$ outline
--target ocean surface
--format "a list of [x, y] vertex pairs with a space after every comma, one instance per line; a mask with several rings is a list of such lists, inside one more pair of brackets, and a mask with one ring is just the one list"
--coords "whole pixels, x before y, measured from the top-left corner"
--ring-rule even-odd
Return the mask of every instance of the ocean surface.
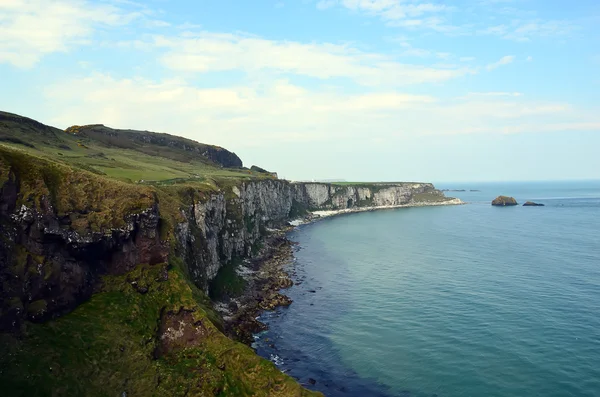
[[[445, 193], [470, 203], [463, 206], [410, 208], [343, 215], [300, 226], [289, 237], [298, 243], [290, 271], [297, 284], [285, 292], [295, 301], [291, 306], [261, 315], [271, 329], [256, 336], [255, 349], [311, 389], [322, 391], [327, 396], [431, 396], [446, 397], [471, 396], [503, 397], [514, 396], [600, 396], [600, 182], [579, 182], [491, 184], [465, 183], [438, 185], [437, 188], [464, 189], [468, 191]], [[501, 194], [513, 196], [521, 203], [531, 199], [546, 207], [491, 207], [491, 200]]]

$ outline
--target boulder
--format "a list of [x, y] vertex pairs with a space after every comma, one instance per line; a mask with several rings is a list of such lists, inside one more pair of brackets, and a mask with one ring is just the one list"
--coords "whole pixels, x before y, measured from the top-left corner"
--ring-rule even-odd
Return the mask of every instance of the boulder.
[[504, 196], [498, 196], [497, 198], [492, 201], [492, 205], [495, 206], [514, 206], [518, 205], [517, 201], [512, 197]]
[[522, 205], [525, 206], [545, 206], [545, 204], [537, 203], [529, 201], [526, 202]]

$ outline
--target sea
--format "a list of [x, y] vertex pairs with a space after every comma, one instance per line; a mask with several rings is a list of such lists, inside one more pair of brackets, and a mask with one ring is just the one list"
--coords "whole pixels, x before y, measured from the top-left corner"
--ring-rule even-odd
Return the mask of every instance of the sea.
[[[262, 314], [261, 319], [269, 325], [269, 330], [255, 336], [254, 349], [309, 389], [321, 391], [327, 396], [501, 397], [516, 396], [600, 396], [600, 181], [572, 181], [568, 182], [473, 183], [436, 184], [437, 188], [462, 189], [466, 191], [445, 193], [466, 201], [467, 205], [392, 209], [336, 216], [298, 227], [288, 235], [296, 243], [294, 260], [287, 267], [296, 285], [284, 292], [294, 300], [291, 306]], [[491, 201], [498, 195], [514, 196], [520, 204], [528, 200], [546, 204], [542, 207], [491, 207]]]

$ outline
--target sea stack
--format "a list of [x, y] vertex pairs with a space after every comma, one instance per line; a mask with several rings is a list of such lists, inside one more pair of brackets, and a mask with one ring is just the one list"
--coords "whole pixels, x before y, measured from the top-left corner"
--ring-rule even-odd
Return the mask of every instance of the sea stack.
[[492, 201], [492, 206], [514, 206], [518, 205], [517, 201], [513, 197], [505, 196], [498, 196], [497, 198]]
[[537, 203], [529, 201], [526, 202], [522, 205], [525, 206], [545, 206], [545, 204]]

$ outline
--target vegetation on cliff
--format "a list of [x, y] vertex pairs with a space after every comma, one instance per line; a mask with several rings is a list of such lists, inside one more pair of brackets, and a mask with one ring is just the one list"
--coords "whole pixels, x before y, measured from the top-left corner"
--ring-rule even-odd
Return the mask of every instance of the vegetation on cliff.
[[160, 265], [140, 265], [125, 275], [104, 277], [101, 290], [70, 314], [44, 324], [29, 324], [24, 335], [18, 337], [8, 334], [0, 334], [0, 381], [5, 396], [99, 396], [116, 395], [139, 396], [303, 396], [318, 395], [303, 389], [290, 377], [281, 373], [272, 363], [255, 355], [251, 349], [224, 336], [211, 320], [201, 302], [206, 298], [190, 283], [176, 266]]
[[[230, 339], [222, 333], [223, 326], [208, 297], [193, 284], [180, 244], [175, 237], [177, 225], [184, 220], [181, 212], [221, 191], [230, 198], [232, 187], [244, 180], [273, 179], [267, 175], [240, 168], [227, 168], [195, 150], [155, 141], [156, 136], [128, 144], [100, 139], [82, 127], [65, 132], [15, 115], [0, 114], [0, 231], [2, 236], [0, 258], [0, 378], [3, 396], [87, 395], [168, 396], [299, 396], [320, 395], [304, 389], [294, 380], [281, 372], [270, 362], [259, 357], [247, 346]], [[220, 276], [221, 289], [231, 288], [226, 277]], [[167, 156], [152, 155], [154, 149]]]

